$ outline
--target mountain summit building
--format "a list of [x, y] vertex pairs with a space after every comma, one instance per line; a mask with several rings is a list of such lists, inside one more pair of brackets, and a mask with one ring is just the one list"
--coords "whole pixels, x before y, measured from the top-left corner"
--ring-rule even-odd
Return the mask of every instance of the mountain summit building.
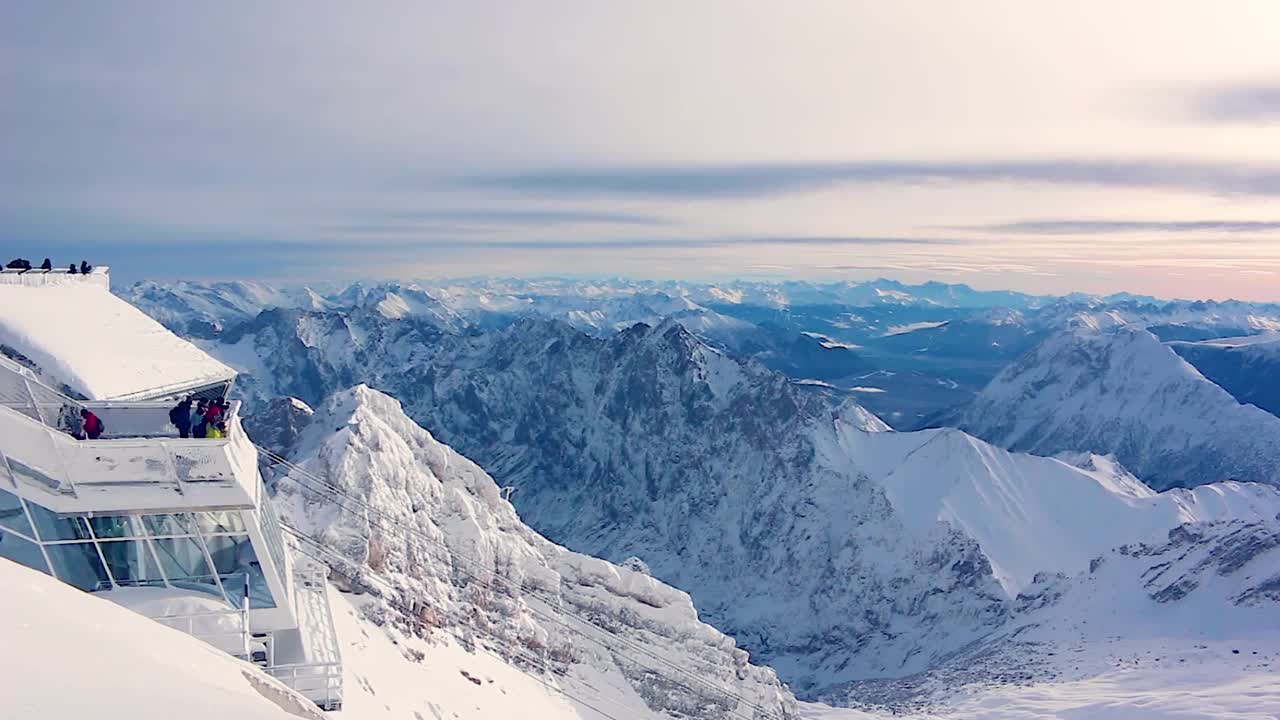
[[[287, 546], [259, 471], [259, 453], [241, 427], [239, 401], [229, 404], [226, 439], [181, 439], [167, 415], [180, 396], [225, 397], [234, 384], [236, 373], [109, 292], [109, 269], [100, 267], [89, 274], [0, 272], [0, 556], [49, 574], [83, 590], [125, 606], [255, 664], [326, 709], [339, 709], [342, 702], [342, 667], [321, 564]], [[83, 408], [101, 417], [106, 431], [96, 440], [77, 439], [70, 430]]]

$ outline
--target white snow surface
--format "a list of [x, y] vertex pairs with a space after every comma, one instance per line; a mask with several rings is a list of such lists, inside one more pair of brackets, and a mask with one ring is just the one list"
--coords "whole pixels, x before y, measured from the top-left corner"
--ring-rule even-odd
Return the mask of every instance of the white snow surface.
[[523, 720], [602, 720], [601, 710], [623, 720], [654, 717], [642, 699], [617, 674], [578, 672], [590, 675], [590, 683], [521, 667], [477, 642], [466, 645], [453, 635], [441, 632], [427, 639], [391, 622], [375, 597], [345, 593], [329, 588], [344, 664], [344, 708], [334, 718], [405, 720], [444, 718], [460, 720], [504, 720], [517, 717]]
[[1151, 542], [1126, 545], [1099, 556], [1086, 572], [1070, 577], [1045, 574], [1019, 598], [1018, 611], [1005, 627], [925, 674], [888, 684], [854, 683], [822, 700], [861, 707], [862, 713], [806, 705], [804, 715], [825, 720], [883, 717], [973, 718], [1032, 720], [1052, 718], [1189, 720], [1193, 718], [1270, 719], [1280, 714], [1280, 690], [1274, 682], [1274, 669], [1280, 661], [1280, 605], [1280, 522], [1270, 519], [1258, 522], [1231, 521], [1187, 524]]
[[1280, 689], [1274, 679], [1274, 656], [1269, 656], [1270, 662], [1231, 662], [1229, 649], [1218, 647], [1171, 658], [1163, 665], [1135, 667], [1118, 662], [1113, 669], [1078, 680], [989, 687], [948, 705], [941, 705], [926, 713], [877, 712], [812, 703], [801, 703], [801, 717], [809, 720], [1274, 720], [1280, 713]]
[[1184, 523], [1237, 519], [1258, 521], [1273, 518], [1280, 512], [1280, 491], [1253, 483], [1226, 483], [1155, 493], [1107, 457], [1090, 457], [1087, 467], [1076, 467], [1060, 460], [1007, 452], [959, 431], [948, 429], [900, 433], [868, 434], [845, 428], [839, 437], [848, 455], [859, 459], [863, 471], [880, 481], [904, 526], [924, 537], [941, 521], [975, 539], [1010, 598], [1023, 591], [1040, 572], [1080, 573], [1087, 568], [1090, 560], [1120, 545], [1161, 535]]
[[0, 557], [0, 647], [0, 716], [17, 719], [71, 720], [90, 717], [102, 720], [225, 720], [230, 717], [239, 720], [321, 720], [325, 715], [308, 701], [249, 665], [213, 648], [199, 640]]
[[107, 591], [95, 593], [95, 597], [108, 600], [116, 604], [152, 618], [210, 613], [219, 613], [233, 610], [226, 601], [201, 592], [163, 587], [122, 587]]
[[54, 378], [93, 400], [106, 400], [161, 387], [174, 386], [194, 386], [230, 379], [235, 371], [176, 335], [136, 308], [100, 287], [83, 284], [59, 284], [43, 286], [0, 285], [0, 343], [14, 348], [36, 364], [44, 375]]
[[946, 324], [946, 321], [923, 321], [898, 325], [890, 326], [883, 335], [886, 337], [911, 333], [916, 331], [936, 328]]

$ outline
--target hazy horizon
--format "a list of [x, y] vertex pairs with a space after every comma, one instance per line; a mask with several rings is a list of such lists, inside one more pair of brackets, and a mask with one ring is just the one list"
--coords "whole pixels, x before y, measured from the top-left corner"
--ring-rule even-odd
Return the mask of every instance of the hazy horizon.
[[0, 4], [0, 247], [6, 255], [112, 264], [129, 278], [319, 281], [362, 277], [606, 275], [685, 279], [747, 276], [834, 281], [892, 276], [1043, 294], [1128, 292], [1163, 297], [1280, 301], [1280, 141], [1280, 61], [1272, 37], [1280, 6], [1245, 2], [1226, 12], [1191, 2], [1075, 3], [1068, 7], [995, 0], [973, 3], [658, 3], [618, 6], [566, 1], [530, 6], [497, 2], [385, 4], [358, 9], [328, 2], [174, 6], [147, 2]]
[[[138, 276], [127, 271], [122, 273], [112, 266], [112, 288], [126, 288], [146, 281], [165, 285], [184, 281], [212, 285], [222, 283], [244, 283], [277, 289], [294, 290], [308, 288], [324, 292], [337, 292], [355, 285], [416, 284], [426, 286], [426, 290], [451, 285], [517, 284], [515, 290], [531, 290], [518, 284], [562, 283], [570, 290], [569, 284], [631, 285], [652, 287], [658, 291], [669, 285], [696, 286], [731, 286], [737, 284], [765, 284], [769, 285], [808, 284], [816, 286], [891, 283], [914, 289], [930, 283], [966, 287], [976, 292], [993, 293], [1007, 292], [1022, 294], [1028, 297], [1049, 299], [1084, 296], [1106, 300], [1124, 296], [1161, 303], [1176, 302], [1240, 302], [1260, 304], [1280, 304], [1280, 301], [1250, 300], [1234, 297], [1158, 296], [1124, 290], [1110, 293], [1101, 293], [1072, 290], [1064, 292], [1041, 292], [1017, 290], [996, 284], [949, 281], [932, 278], [909, 280], [893, 276], [882, 275], [860, 279], [751, 275], [681, 278], [600, 273], [521, 275], [449, 275], [408, 277], [372, 276], [279, 279], [267, 278], [233, 278], [203, 279], [150, 276]], [[550, 292], [551, 288], [538, 288]]]

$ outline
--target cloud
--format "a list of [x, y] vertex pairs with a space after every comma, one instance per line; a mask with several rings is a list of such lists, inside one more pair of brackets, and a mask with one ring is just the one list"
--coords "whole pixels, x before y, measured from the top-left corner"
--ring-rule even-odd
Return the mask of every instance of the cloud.
[[[531, 235], [517, 238], [485, 237], [471, 233], [436, 233], [436, 228], [409, 228], [408, 232], [354, 239], [336, 234], [315, 233], [303, 238], [274, 237], [268, 232], [240, 231], [144, 222], [106, 216], [69, 214], [59, 217], [0, 212], [0, 245], [12, 256], [39, 258], [50, 256], [60, 265], [85, 258], [95, 264], [113, 264], [120, 277], [140, 276], [148, 272], [174, 277], [271, 277], [287, 266], [291, 273], [327, 274], [349, 266], [379, 263], [391, 268], [432, 253], [492, 262], [495, 253], [554, 251], [716, 251], [748, 246], [887, 247], [941, 246], [963, 241], [946, 238], [879, 236], [683, 236], [670, 233], [628, 237], [564, 237]], [[500, 214], [515, 222], [515, 213]]]
[[[599, 238], [463, 239], [443, 237], [407, 239], [402, 242], [361, 240], [358, 245], [359, 251], [390, 251], [420, 249], [457, 249], [480, 250], [488, 249], [529, 250], [558, 249], [575, 250], [646, 249], [707, 249], [754, 245], [795, 246], [869, 246], [892, 245], [937, 245], [952, 244], [959, 241], [943, 238], [903, 237], [813, 236], [756, 236], [700, 237], [659, 236], [605, 239]], [[326, 243], [315, 248], [333, 247], [333, 243]]]
[[449, 222], [454, 223], [472, 223], [484, 225], [545, 226], [580, 224], [641, 225], [667, 225], [671, 222], [663, 217], [652, 214], [588, 210], [535, 209], [518, 209], [514, 210], [448, 210], [394, 211], [376, 214], [372, 224], [380, 223], [389, 226], [411, 226], [421, 223]]
[[1176, 190], [1221, 194], [1280, 195], [1280, 166], [1162, 160], [1027, 159], [932, 162], [906, 161], [826, 163], [755, 164], [708, 166], [631, 166], [554, 169], [466, 177], [456, 181], [463, 187], [553, 195], [602, 195], [688, 198], [753, 197], [814, 190], [843, 184], [926, 183], [986, 183], [995, 182]]
[[540, 228], [580, 226], [668, 226], [674, 223], [660, 215], [609, 211], [546, 209], [451, 210], [443, 209], [415, 211], [357, 212], [353, 220], [319, 226], [321, 230], [356, 235], [429, 235], [435, 237], [454, 235], [474, 235], [498, 228], [526, 230]]
[[1210, 123], [1280, 123], [1280, 82], [1265, 83], [1239, 84], [1208, 89], [1192, 94], [1188, 100], [1189, 110], [1193, 119]]
[[1258, 233], [1280, 231], [1280, 221], [1248, 220], [1203, 220], [1181, 221], [1137, 220], [1032, 219], [1008, 222], [949, 228], [1040, 235], [1073, 235], [1106, 234], [1130, 232], [1167, 232], [1171, 233], [1190, 232]]

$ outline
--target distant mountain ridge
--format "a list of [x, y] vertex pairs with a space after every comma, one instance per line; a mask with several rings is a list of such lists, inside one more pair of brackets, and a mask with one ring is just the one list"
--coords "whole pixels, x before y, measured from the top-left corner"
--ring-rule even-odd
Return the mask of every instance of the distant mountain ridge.
[[1178, 341], [1168, 343], [1169, 347], [1197, 368], [1208, 378], [1229, 392], [1242, 403], [1249, 403], [1280, 417], [1280, 332], [1271, 331], [1252, 336], [1206, 340], [1196, 342]]
[[1000, 446], [1045, 455], [1069, 451], [1087, 451], [1112, 454], [1139, 477], [1158, 490], [1234, 479], [1280, 485], [1280, 418], [1250, 405], [1243, 405], [1142, 328], [1125, 325], [1102, 327], [1090, 316], [1077, 328], [1057, 333], [1002, 371], [953, 421], [956, 426]]

